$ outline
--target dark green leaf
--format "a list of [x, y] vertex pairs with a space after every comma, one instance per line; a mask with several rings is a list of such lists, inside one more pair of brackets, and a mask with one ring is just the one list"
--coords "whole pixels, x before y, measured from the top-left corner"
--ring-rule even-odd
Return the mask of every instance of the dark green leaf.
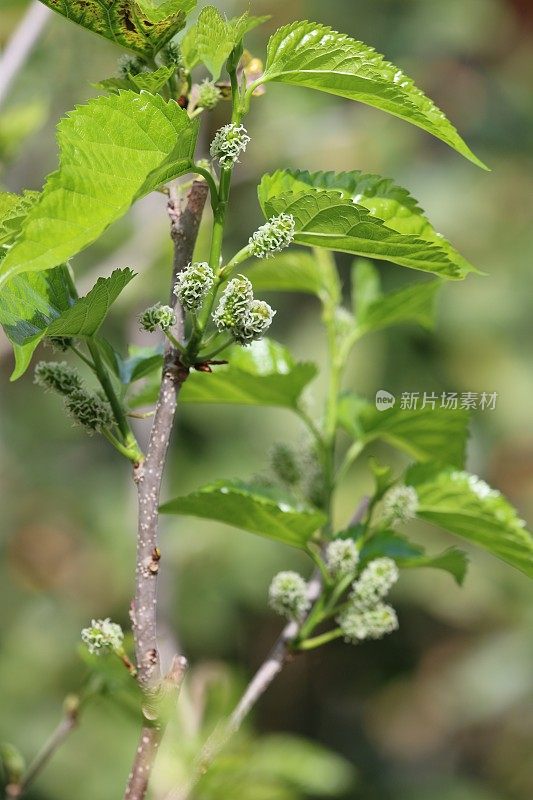
[[278, 491], [239, 482], [221, 481], [205, 486], [193, 493], [175, 499], [160, 507], [161, 513], [188, 515], [215, 520], [277, 540], [296, 547], [303, 548], [316, 530], [325, 524], [326, 518], [323, 513], [313, 508], [302, 505]]
[[436, 524], [479, 545], [533, 578], [533, 537], [525, 528], [525, 524], [518, 516], [515, 510], [502, 495], [476, 476], [465, 472], [430, 464], [413, 466], [407, 473], [406, 482], [417, 490], [419, 501], [418, 517]]
[[385, 531], [374, 535], [367, 541], [361, 550], [361, 564], [364, 565], [373, 559], [384, 556], [391, 558], [402, 568], [410, 568], [431, 567], [441, 569], [450, 573], [459, 585], [463, 583], [468, 567], [468, 559], [465, 553], [457, 548], [453, 547], [446, 550], [442, 553], [432, 556], [426, 555], [423, 547], [409, 541], [406, 537], [391, 531]]
[[160, 2], [152, 0], [40, 0], [48, 7], [85, 28], [130, 50], [150, 56], [158, 51], [179, 31], [185, 26], [186, 15], [195, 8], [197, 0], [164, 0]]
[[421, 461], [435, 460], [459, 467], [463, 466], [468, 435], [469, 413], [465, 410], [426, 406], [418, 409], [403, 409], [398, 405], [382, 411], [364, 400], [352, 394], [345, 394], [341, 399], [339, 405], [339, 424], [355, 439], [367, 443], [375, 439], [381, 439], [411, 455]]
[[400, 69], [384, 60], [382, 56], [370, 47], [330, 28], [313, 22], [301, 21], [287, 25], [276, 32], [269, 41], [265, 73], [259, 82], [276, 81], [312, 88], [361, 102], [388, 112], [425, 130], [443, 141], [478, 166], [487, 168], [472, 152], [443, 113]]

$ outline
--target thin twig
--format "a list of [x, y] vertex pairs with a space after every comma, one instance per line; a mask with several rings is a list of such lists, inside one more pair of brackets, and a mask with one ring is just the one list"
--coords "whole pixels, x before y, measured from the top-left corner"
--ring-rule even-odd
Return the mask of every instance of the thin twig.
[[5, 795], [8, 800], [14, 800], [23, 796], [23, 795], [37, 777], [47, 765], [56, 752], [75, 728], [78, 720], [78, 712], [79, 708], [78, 703], [74, 703], [69, 707], [65, 709], [64, 715], [41, 750], [30, 765], [27, 771], [19, 783], [7, 785], [5, 789]]
[[48, 20], [51, 15], [51, 11], [37, 0], [33, 0], [22, 20], [9, 41], [0, 57], [0, 106], [5, 101], [14, 80], [24, 65], [41, 35]]
[[[239, 729], [244, 720], [286, 664], [291, 654], [291, 645], [297, 637], [305, 619], [299, 621], [292, 621], [287, 624], [276, 641], [269, 654], [254, 676], [231, 714], [224, 724], [215, 730], [200, 752], [187, 783], [167, 794], [164, 800], [188, 800], [198, 782], [232, 737]], [[317, 570], [309, 581], [307, 596], [312, 605], [319, 596], [322, 588], [321, 573]]]
[[[161, 687], [161, 672], [157, 641], [156, 621], [157, 601], [157, 579], [161, 557], [158, 539], [159, 501], [162, 478], [180, 390], [188, 375], [188, 370], [181, 365], [179, 352], [167, 342], [160, 390], [145, 460], [134, 467], [134, 478], [138, 494], [138, 527], [135, 596], [131, 611], [139, 683], [145, 694], [148, 706]], [[179, 271], [191, 261], [208, 192], [206, 181], [194, 181], [183, 209], [179, 199], [171, 196], [169, 200], [169, 214], [174, 245], [172, 287]], [[141, 800], [145, 796], [148, 780], [155, 757], [161, 734], [162, 724], [158, 717], [152, 719], [145, 710], [140, 746], [137, 750], [125, 794], [126, 800]], [[175, 302], [177, 322], [173, 330], [176, 339], [182, 343], [184, 336], [184, 317], [182, 308]]]

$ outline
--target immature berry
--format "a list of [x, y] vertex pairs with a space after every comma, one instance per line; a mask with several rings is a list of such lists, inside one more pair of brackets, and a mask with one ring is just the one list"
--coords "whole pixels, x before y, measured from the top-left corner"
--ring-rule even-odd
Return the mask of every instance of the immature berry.
[[263, 337], [271, 325], [275, 312], [267, 302], [259, 300], [253, 300], [249, 307], [248, 314], [234, 327], [233, 332], [236, 341], [242, 345], [246, 345]]
[[213, 285], [215, 276], [210, 266], [205, 262], [191, 263], [182, 271], [178, 275], [174, 288], [174, 292], [183, 307], [193, 311], [198, 310], [202, 304], [203, 300]]
[[382, 517], [384, 522], [392, 528], [395, 528], [411, 519], [415, 516], [418, 506], [418, 496], [415, 489], [410, 486], [395, 486], [388, 490], [383, 499], [382, 504]]
[[355, 574], [359, 560], [359, 551], [352, 539], [336, 539], [329, 543], [326, 550], [326, 564], [331, 575], [336, 578], [340, 578]]
[[183, 67], [183, 62], [180, 47], [176, 42], [170, 41], [160, 52], [163, 63], [167, 66], [174, 66], [176, 70]]
[[272, 448], [271, 457], [272, 468], [277, 477], [284, 483], [290, 486], [295, 486], [301, 481], [301, 470], [294, 452], [292, 448], [283, 443], [278, 443]]
[[295, 221], [293, 216], [289, 214], [283, 213], [276, 217], [273, 217], [256, 231], [249, 240], [252, 255], [258, 258], [268, 258], [288, 247], [293, 242], [295, 231]]
[[62, 352], [66, 352], [72, 344], [73, 339], [68, 337], [49, 337], [45, 340], [47, 344], [49, 344], [54, 351]]
[[81, 634], [82, 640], [87, 647], [90, 653], [99, 655], [110, 650], [119, 651], [122, 649], [124, 635], [120, 625], [112, 622], [109, 618], [97, 620], [93, 619], [89, 627], [82, 629]]
[[360, 609], [368, 609], [378, 604], [386, 595], [399, 578], [399, 571], [395, 562], [391, 559], [387, 557], [382, 557], [369, 562], [361, 574], [359, 578], [353, 585], [350, 600], [353, 606]]
[[99, 396], [90, 392], [84, 388], [75, 390], [66, 395], [65, 404], [68, 412], [73, 419], [87, 429], [88, 432], [100, 432], [104, 428], [110, 427], [113, 423], [113, 418], [111, 409], [108, 403]]
[[140, 327], [148, 332], [153, 332], [159, 327], [163, 332], [169, 329], [176, 323], [176, 317], [173, 310], [170, 306], [158, 304], [148, 308], [139, 316]]
[[250, 307], [253, 300], [253, 291], [251, 282], [245, 276], [241, 275], [230, 280], [221, 296], [217, 307], [213, 315], [213, 319], [217, 328], [220, 332], [229, 331], [233, 333], [235, 329], [245, 323], [250, 312]]
[[269, 605], [275, 612], [290, 619], [300, 619], [310, 607], [310, 602], [307, 597], [307, 585], [304, 579], [298, 573], [291, 571], [285, 571], [277, 574], [272, 581], [269, 590]]
[[137, 75], [143, 72], [149, 71], [146, 63], [141, 58], [126, 54], [121, 56], [118, 62], [118, 70], [121, 77], [127, 78], [131, 75]]
[[197, 101], [196, 105], [207, 110], [211, 110], [215, 108], [221, 98], [221, 92], [213, 82], [206, 78], [199, 86], [198, 89]]
[[341, 613], [337, 619], [338, 624], [342, 631], [346, 642], [356, 644], [360, 641], [367, 639], [379, 639], [398, 628], [398, 619], [395, 611], [391, 606], [380, 603], [371, 608], [360, 609], [356, 607], [350, 606]]
[[210, 153], [212, 157], [218, 159], [221, 166], [230, 166], [238, 161], [239, 155], [245, 151], [250, 139], [244, 126], [233, 123], [229, 123], [218, 130], [210, 146]]
[[76, 390], [81, 390], [83, 385], [82, 380], [76, 369], [72, 368], [65, 362], [51, 362], [41, 361], [36, 366], [34, 372], [34, 382], [42, 388], [55, 391], [62, 395], [67, 396]]

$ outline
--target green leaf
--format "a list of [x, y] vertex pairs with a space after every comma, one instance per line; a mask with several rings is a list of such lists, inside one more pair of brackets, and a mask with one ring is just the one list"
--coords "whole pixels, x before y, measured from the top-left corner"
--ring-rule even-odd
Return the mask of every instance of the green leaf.
[[313, 22], [302, 21], [290, 24], [277, 31], [269, 41], [265, 73], [258, 82], [277, 81], [315, 89], [361, 102], [390, 113], [423, 129], [443, 141], [475, 164], [486, 169], [485, 165], [475, 156], [440, 109], [397, 67], [389, 63], [372, 48], [330, 28]]
[[468, 429], [469, 415], [466, 410], [435, 407], [428, 405], [424, 408], [412, 409], [403, 409], [398, 405], [382, 411], [361, 398], [349, 393], [343, 396], [339, 403], [338, 415], [339, 423], [353, 438], [366, 444], [376, 439], [381, 439], [402, 450], [420, 461], [437, 461], [459, 467], [464, 465]]
[[416, 201], [407, 190], [399, 186], [391, 179], [358, 171], [337, 173], [331, 172], [321, 172], [311, 173], [299, 170], [286, 170], [263, 176], [260, 186], [259, 193], [262, 202], [272, 197], [290, 192], [337, 191], [342, 197], [368, 209], [371, 215], [383, 221], [387, 227], [401, 234], [432, 242], [445, 253], [449, 260], [465, 273], [475, 270], [447, 240], [433, 228]]
[[219, 521], [296, 547], [303, 548], [316, 530], [326, 523], [326, 516], [316, 509], [301, 504], [277, 490], [273, 490], [240, 482], [220, 481], [203, 487], [188, 495], [175, 498], [160, 507], [161, 513], [188, 515]]
[[134, 345], [130, 345], [128, 352], [128, 358], [121, 361], [119, 367], [119, 376], [123, 384], [130, 384], [143, 378], [162, 368], [163, 362], [163, 347], [142, 347]]
[[76, 109], [58, 125], [58, 137], [61, 153], [59, 170], [49, 176], [43, 191], [25, 218], [17, 240], [4, 259], [0, 273], [0, 283], [17, 273], [51, 268], [62, 263], [92, 243], [114, 221], [126, 213], [134, 199], [154, 189], [164, 181], [190, 170], [199, 126], [174, 101], [166, 102], [158, 95], [125, 91], [109, 97], [101, 96]]
[[436, 294], [442, 284], [440, 280], [419, 282], [393, 292], [382, 294], [380, 289], [378, 272], [370, 262], [360, 260], [354, 265], [352, 281], [353, 290], [352, 295], [357, 324], [357, 336], [394, 325], [408, 323], [418, 324], [427, 329], [432, 329], [434, 325], [435, 305]]
[[128, 77], [123, 78], [117, 77], [113, 77], [105, 79], [93, 84], [97, 88], [117, 94], [120, 90], [146, 91], [155, 94], [164, 86], [175, 71], [175, 66], [162, 66], [153, 71], [142, 72], [136, 75], [128, 73]]
[[220, 356], [229, 360], [229, 366], [215, 367], [213, 373], [193, 372], [183, 386], [180, 398], [182, 402], [275, 406], [296, 409], [303, 390], [317, 374], [316, 365], [309, 363], [295, 363], [287, 349], [270, 340], [264, 339], [247, 348], [234, 347]]
[[0, 293], [0, 323], [13, 346], [15, 357], [15, 368], [10, 380], [15, 380], [25, 372], [31, 360], [32, 355], [43, 335], [43, 330], [73, 303], [70, 284], [66, 279], [63, 266], [55, 269], [16, 276], [7, 281]]
[[515, 510], [499, 491], [492, 489], [475, 475], [434, 464], [416, 465], [408, 470], [405, 482], [415, 488], [419, 499], [418, 516], [466, 539], [482, 547], [533, 578], [533, 537], [525, 528], [525, 523], [518, 516]]
[[260, 200], [264, 213], [267, 218], [283, 213], [292, 214], [296, 224], [295, 242], [314, 247], [320, 247], [389, 261], [407, 267], [437, 274], [454, 279], [462, 279], [467, 273], [451, 260], [444, 249], [415, 235], [404, 235], [394, 232], [376, 217], [372, 217], [367, 209], [341, 197], [337, 191], [312, 191], [289, 193]]
[[322, 300], [337, 303], [340, 298], [340, 286], [337, 272], [333, 264], [326, 263], [303, 250], [288, 250], [268, 260], [258, 261], [248, 270], [247, 274], [257, 291], [267, 291], [300, 292], [315, 295]]
[[270, 16], [255, 17], [246, 12], [241, 17], [225, 20], [214, 6], [206, 6], [201, 12], [193, 32], [189, 32], [184, 38], [181, 52], [185, 51], [185, 60], [189, 70], [200, 61], [204, 63], [211, 73], [214, 80], [219, 78], [223, 66], [234, 49], [248, 32], [270, 18]]
[[426, 555], [424, 548], [408, 540], [405, 536], [389, 531], [384, 531], [374, 535], [364, 544], [360, 554], [361, 566], [373, 559], [384, 556], [391, 558], [402, 568], [411, 568], [430, 567], [444, 570], [450, 573], [459, 585], [463, 584], [468, 567], [468, 558], [464, 551], [454, 547], [450, 548], [439, 554], [432, 556]]
[[179, 31], [184, 27], [187, 14], [195, 8], [197, 0], [164, 0], [160, 2], [153, 0], [41, 0], [45, 5], [72, 21], [101, 36], [140, 54], [150, 56], [157, 52]]
[[13, 380], [21, 376], [28, 366], [32, 355], [39, 343], [45, 336], [85, 338], [92, 337], [97, 333], [111, 306], [121, 292], [135, 275], [130, 269], [115, 270], [110, 277], [98, 279], [96, 284], [85, 297], [78, 299], [73, 298], [62, 267], [41, 273], [31, 273], [12, 278], [0, 293], [0, 321], [8, 337], [16, 347], [16, 368], [12, 376]]
[[23, 222], [31, 207], [36, 203], [39, 196], [38, 192], [26, 190], [21, 196], [15, 194], [5, 193], [0, 193], [0, 245], [12, 244], [19, 232]]

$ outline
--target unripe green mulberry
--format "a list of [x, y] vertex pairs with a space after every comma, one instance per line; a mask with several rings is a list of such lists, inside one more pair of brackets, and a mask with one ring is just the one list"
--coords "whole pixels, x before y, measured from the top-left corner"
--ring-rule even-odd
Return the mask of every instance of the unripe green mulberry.
[[121, 77], [127, 78], [131, 75], [137, 75], [143, 72], [148, 72], [149, 70], [147, 65], [141, 58], [127, 54], [125, 54], [118, 60], [118, 70]]
[[287, 444], [279, 443], [273, 447], [271, 455], [271, 462], [273, 471], [281, 481], [289, 486], [295, 486], [300, 482], [301, 476], [301, 470], [294, 452]]
[[252, 255], [258, 258], [268, 258], [288, 247], [293, 242], [295, 231], [295, 221], [293, 216], [289, 214], [283, 213], [276, 217], [273, 217], [256, 231], [249, 240]]
[[249, 307], [248, 314], [234, 328], [232, 332], [236, 341], [242, 345], [246, 345], [263, 337], [271, 325], [275, 312], [267, 302], [260, 300], [253, 300]]
[[217, 159], [222, 167], [229, 166], [238, 162], [239, 155], [245, 151], [250, 139], [244, 126], [233, 123], [229, 123], [218, 130], [210, 146], [210, 153], [212, 157]]
[[221, 98], [221, 92], [213, 82], [208, 79], [206, 79], [199, 85], [196, 105], [207, 110], [211, 110], [215, 108]]
[[329, 543], [326, 550], [326, 564], [331, 575], [335, 578], [340, 578], [351, 575], [355, 575], [359, 559], [359, 551], [352, 539], [336, 539]]
[[202, 304], [203, 300], [213, 285], [215, 276], [210, 266], [205, 262], [200, 262], [189, 264], [186, 269], [179, 273], [174, 288], [174, 293], [183, 307], [189, 310], [194, 311], [198, 310]]
[[154, 332], [158, 327], [163, 331], [170, 329], [176, 322], [176, 317], [173, 310], [170, 306], [158, 304], [148, 308], [140, 315], [139, 320], [141, 328], [149, 332]]
[[77, 390], [81, 390], [83, 385], [82, 380], [76, 369], [72, 368], [65, 362], [51, 362], [41, 361], [36, 365], [34, 373], [34, 382], [42, 388], [55, 391], [62, 395], [67, 396]]
[[171, 41], [160, 51], [160, 55], [165, 66], [173, 66], [177, 70], [183, 67], [183, 61], [180, 46], [175, 42]]
[[360, 641], [367, 639], [379, 639], [398, 628], [398, 619], [395, 611], [391, 606], [381, 603], [371, 608], [360, 609], [350, 606], [341, 613], [337, 619], [338, 624], [342, 631], [346, 642], [356, 644]]
[[83, 426], [89, 432], [101, 432], [102, 429], [110, 427], [113, 423], [113, 418], [111, 409], [108, 403], [99, 396], [83, 388], [74, 390], [66, 396], [65, 403], [68, 412], [74, 420]]
[[229, 331], [233, 333], [236, 328], [244, 323], [249, 313], [250, 306], [253, 301], [253, 291], [251, 282], [245, 276], [241, 275], [229, 281], [221, 296], [217, 307], [213, 315], [213, 319], [217, 328], [220, 332]]
[[386, 595], [399, 578], [399, 571], [395, 562], [387, 556], [370, 561], [365, 568], [358, 579], [353, 585], [350, 600], [353, 606], [362, 609], [370, 608], [378, 604]]
[[82, 640], [87, 647], [90, 653], [99, 655], [105, 652], [114, 651], [121, 651], [122, 649], [124, 635], [120, 625], [111, 621], [110, 618], [96, 620], [93, 619], [90, 626], [81, 630], [81, 636]]
[[45, 340], [47, 344], [49, 344], [54, 351], [65, 352], [69, 349], [74, 339], [67, 337], [49, 337]]
[[413, 518], [416, 514], [418, 506], [418, 496], [415, 489], [410, 486], [399, 485], [393, 487], [387, 491], [383, 498], [381, 508], [381, 515], [384, 523], [390, 527], [395, 528]]
[[285, 571], [277, 574], [272, 581], [269, 590], [269, 605], [275, 612], [290, 619], [299, 620], [310, 607], [310, 602], [307, 597], [307, 585], [304, 579], [298, 573], [291, 571]]

